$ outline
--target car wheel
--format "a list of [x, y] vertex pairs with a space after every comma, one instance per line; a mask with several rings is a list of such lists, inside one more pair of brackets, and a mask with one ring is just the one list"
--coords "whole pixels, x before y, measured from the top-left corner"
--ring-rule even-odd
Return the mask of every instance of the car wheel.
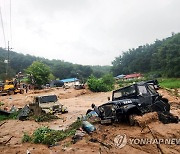
[[24, 90], [22, 88], [20, 91], [20, 94], [24, 94]]
[[14, 91], [12, 90], [11, 90], [7, 93], [10, 95], [14, 95]]
[[168, 103], [168, 99], [167, 101], [165, 100], [161, 100], [161, 101], [165, 107], [165, 109], [168, 113], [170, 110], [170, 104]]
[[167, 110], [165, 108], [166, 106], [164, 104], [164, 102], [158, 101], [157, 100], [154, 104], [153, 103], [151, 107], [152, 111], [158, 112], [162, 112]]

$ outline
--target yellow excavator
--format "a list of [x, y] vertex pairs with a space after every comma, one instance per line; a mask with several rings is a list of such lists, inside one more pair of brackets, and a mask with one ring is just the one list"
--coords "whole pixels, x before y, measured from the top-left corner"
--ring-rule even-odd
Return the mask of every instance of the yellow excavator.
[[21, 88], [20, 84], [17, 83], [16, 79], [14, 80], [6, 80], [4, 84], [0, 86], [0, 95], [11, 95], [19, 93], [22, 94], [24, 93], [24, 90], [25, 89]]

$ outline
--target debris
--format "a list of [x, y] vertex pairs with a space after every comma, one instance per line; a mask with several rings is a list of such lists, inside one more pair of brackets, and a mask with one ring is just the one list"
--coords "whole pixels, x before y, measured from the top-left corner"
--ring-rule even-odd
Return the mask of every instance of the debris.
[[14, 137], [12, 136], [4, 143], [3, 144], [5, 145]]
[[29, 116], [30, 112], [30, 109], [26, 104], [22, 110], [21, 108], [21, 110], [17, 117], [19, 120], [24, 120]]
[[26, 154], [30, 154], [30, 152], [27, 148]]
[[91, 111], [86, 115], [89, 117], [98, 117], [98, 114], [94, 111], [93, 110]]
[[6, 106], [5, 108], [4, 106], [4, 110], [7, 111], [10, 109]]
[[5, 116], [11, 115], [9, 114], [11, 113], [6, 110], [1, 110], [0, 108], [0, 115], [7, 115]]
[[178, 123], [179, 121], [179, 117], [178, 116], [174, 116], [174, 115], [168, 112], [158, 112], [158, 116], [160, 121], [164, 124], [173, 123]]
[[75, 84], [74, 87], [74, 89], [79, 90], [81, 89], [85, 89], [85, 85], [83, 84]]
[[78, 141], [82, 139], [83, 137], [84, 135], [85, 137], [85, 132], [81, 130], [76, 130], [75, 135], [72, 137], [73, 141], [72, 141], [74, 145], [77, 141]]
[[91, 132], [95, 131], [95, 127], [89, 122], [88, 121], [84, 121], [83, 120], [82, 125], [83, 130], [87, 132], [87, 133], [91, 133]]
[[113, 147], [112, 146], [108, 144], [104, 143], [101, 141], [100, 141], [96, 138], [92, 138], [88, 141], [93, 142], [97, 142], [106, 147], [109, 149]]
[[17, 112], [17, 109], [13, 104], [10, 110], [11, 113], [16, 112]]
[[6, 121], [2, 123], [0, 125], [1, 126], [6, 123]]

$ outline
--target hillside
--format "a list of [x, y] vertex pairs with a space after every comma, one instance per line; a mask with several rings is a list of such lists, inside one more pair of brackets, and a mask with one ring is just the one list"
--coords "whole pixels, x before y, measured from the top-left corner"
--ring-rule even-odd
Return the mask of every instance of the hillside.
[[139, 47], [135, 49], [130, 49], [118, 57], [116, 57], [114, 61], [111, 63], [113, 64], [112, 71], [114, 75], [122, 74], [126, 74], [136, 72], [147, 73], [151, 72], [151, 74], [153, 74], [157, 76], [174, 77], [180, 77], [180, 33], [173, 35], [172, 36], [162, 40], [157, 40], [152, 44], [147, 44]]
[[115, 58], [115, 59], [112, 63], [113, 66], [85, 66], [77, 64], [74, 64], [60, 60], [49, 60], [44, 58], [21, 54], [13, 51], [9, 51], [9, 56], [10, 62], [7, 70], [7, 64], [3, 62], [8, 58], [8, 51], [0, 48], [0, 79], [3, 80], [6, 78], [6, 70], [8, 74], [9, 79], [19, 72], [23, 72], [27, 67], [31, 65], [33, 61], [41, 61], [49, 66], [52, 72], [55, 77], [60, 79], [72, 77], [76, 77], [82, 79], [89, 77], [92, 74], [96, 76], [96, 77], [100, 77], [112, 71], [114, 75], [123, 74], [127, 74], [137, 72], [152, 74], [156, 76], [175, 77], [180, 77], [180, 33], [179, 33], [167, 38], [162, 40], [157, 40], [152, 44], [147, 44], [139, 47], [135, 49], [134, 48], [124, 52], [120, 56]]
[[[93, 74], [98, 77], [99, 77], [107, 73], [109, 73], [111, 67], [109, 66], [85, 66], [77, 64], [73, 64], [69, 62], [65, 62], [61, 60], [49, 60], [44, 58], [21, 54], [13, 51], [10, 51], [9, 54], [9, 59], [10, 61], [8, 69], [8, 76], [9, 78], [13, 77], [19, 72], [23, 72], [24, 70], [25, 69], [33, 63], [33, 61], [41, 61], [49, 66], [52, 72], [52, 73], [55, 77], [60, 79], [72, 77], [77, 77], [81, 79], [87, 78], [88, 77], [92, 74]], [[0, 48], [0, 79], [3, 80], [6, 78], [7, 64], [3, 62], [5, 61], [3, 60], [7, 60], [8, 54], [7, 50]]]

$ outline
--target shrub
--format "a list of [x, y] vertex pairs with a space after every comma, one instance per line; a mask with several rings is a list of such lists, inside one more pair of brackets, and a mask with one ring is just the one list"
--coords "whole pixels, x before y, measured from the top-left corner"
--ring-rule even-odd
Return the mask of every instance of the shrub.
[[104, 92], [108, 91], [113, 90], [115, 81], [113, 77], [114, 76], [107, 74], [109, 75], [106, 75], [101, 78], [98, 78], [100, 79], [93, 77], [95, 76], [90, 76], [87, 82], [88, 84], [89, 89], [94, 92]]
[[26, 133], [24, 133], [22, 140], [22, 142], [31, 142], [32, 138]]
[[64, 130], [53, 130], [47, 127], [41, 127], [35, 130], [32, 136], [27, 135], [29, 134], [24, 133], [24, 135], [22, 141], [23, 142], [27, 142], [40, 143], [48, 145], [55, 145], [55, 143], [64, 139], [67, 137], [74, 135], [76, 131], [76, 129], [80, 128], [81, 124], [82, 126], [82, 122], [81, 120], [77, 120], [77, 121], [70, 125], [68, 129]]

